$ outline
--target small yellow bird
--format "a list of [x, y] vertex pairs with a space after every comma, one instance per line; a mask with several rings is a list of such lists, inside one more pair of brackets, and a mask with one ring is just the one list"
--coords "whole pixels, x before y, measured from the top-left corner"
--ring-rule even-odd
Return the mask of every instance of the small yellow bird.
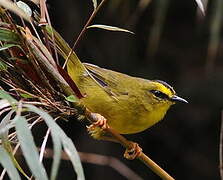
[[140, 132], [150, 127], [162, 119], [171, 105], [175, 104], [175, 102], [182, 102], [187, 103], [186, 100], [176, 95], [176, 93], [173, 88], [164, 81], [156, 80], [148, 80], [130, 76], [110, 70], [104, 69], [94, 65], [88, 64], [83, 64], [79, 61], [69, 60], [67, 67], [68, 73], [78, 87], [82, 94], [87, 95], [79, 101], [82, 103], [92, 112], [98, 113], [106, 118], [108, 125], [117, 131], [121, 134], [131, 134]]

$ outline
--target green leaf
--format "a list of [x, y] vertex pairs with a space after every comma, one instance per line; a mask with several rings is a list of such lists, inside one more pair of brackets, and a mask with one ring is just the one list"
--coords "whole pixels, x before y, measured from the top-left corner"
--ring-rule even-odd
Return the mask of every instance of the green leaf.
[[88, 29], [91, 28], [96, 28], [112, 31], [126, 32], [129, 33], [134, 34], [134, 32], [130, 31], [129, 30], [117, 27], [105, 25], [97, 24], [93, 25], [87, 27]]
[[20, 93], [20, 96], [27, 99], [32, 98], [34, 97], [29, 94], [24, 93]]
[[11, 106], [15, 106], [16, 105], [18, 101], [11, 96], [6, 92], [4, 90], [0, 90], [0, 99], [5, 99], [9, 102]]
[[69, 96], [64, 98], [68, 101], [71, 102], [78, 102], [78, 98], [77, 100], [76, 96], [72, 95]]
[[2, 165], [6, 170], [10, 178], [11, 179], [15, 180], [19, 180], [21, 179], [18, 173], [18, 172], [13, 164], [13, 162], [12, 162], [10, 157], [7, 152], [4, 148], [0, 147], [0, 162]]
[[0, 51], [2, 51], [8, 49], [12, 47], [16, 47], [14, 46], [21, 47], [15, 44], [6, 44], [0, 47]]
[[41, 164], [39, 160], [39, 155], [36, 146], [35, 146], [33, 137], [31, 133], [31, 131], [28, 127], [28, 124], [25, 118], [17, 115], [14, 119], [18, 139], [21, 144], [21, 148], [26, 161], [34, 177], [39, 180], [48, 180], [46, 172], [42, 164]]
[[59, 131], [58, 132], [58, 128], [61, 128], [56, 126], [58, 126], [54, 121], [52, 117], [47, 113], [39, 109], [34, 106], [30, 105], [24, 105], [24, 107], [28, 108], [28, 110], [36, 113], [42, 117], [43, 118], [50, 129], [53, 142], [54, 146], [53, 151], [54, 149], [54, 153], [53, 164], [51, 170], [51, 180], [57, 179], [56, 178], [56, 176], [58, 171], [60, 160], [62, 148]]
[[[75, 170], [77, 174], [77, 179], [79, 180], [83, 180], [85, 179], [82, 166], [81, 163], [78, 153], [72, 141], [71, 140], [57, 124], [53, 119], [51, 116], [50, 116], [45, 112], [39, 109], [34, 106], [30, 105], [24, 105], [24, 107], [29, 108], [27, 109], [38, 114], [44, 119], [51, 131], [53, 140], [54, 141], [54, 154], [56, 150], [59, 143], [58, 142], [58, 138], [59, 138], [63, 145], [63, 147], [65, 151], [69, 157]], [[54, 162], [55, 160], [55, 153], [54, 156]], [[55, 144], [56, 142], [57, 144]]]
[[65, 133], [63, 132], [61, 132], [62, 138], [62, 142], [64, 150], [69, 157], [77, 174], [78, 175], [77, 180], [83, 180], [85, 179], [82, 166], [81, 163], [80, 158], [76, 149], [71, 139], [67, 137]]
[[7, 139], [8, 135], [9, 128], [10, 129], [14, 127], [14, 124], [10, 121], [9, 121], [11, 117], [12, 113], [13, 115], [14, 110], [11, 110], [2, 120], [0, 124], [0, 137], [2, 140]]
[[0, 58], [0, 71], [7, 71], [8, 65], [6, 64], [2, 61], [1, 60]]
[[8, 153], [8, 154], [12, 161], [15, 167], [28, 179], [29, 179], [29, 178], [25, 172], [23, 170], [17, 161], [13, 153], [12, 147], [10, 141], [7, 139], [2, 139], [2, 143], [4, 148]]
[[[11, 106], [9, 102], [7, 101], [9, 100], [4, 99], [0, 99], [0, 110], [2, 110], [7, 107], [10, 107]], [[1, 116], [1, 111], [0, 114]]]
[[5, 139], [7, 139], [8, 135], [8, 132], [9, 128], [8, 130], [7, 126], [10, 122], [11, 117], [14, 112], [14, 110], [10, 110], [12, 111], [9, 111], [7, 115], [5, 115], [5, 117], [1, 120], [0, 127], [0, 138]]
[[95, 11], [97, 7], [97, 0], [92, 0], [94, 8]]
[[0, 29], [0, 41], [10, 42], [19, 43], [20, 37], [19, 39], [18, 33], [17, 35], [14, 31], [13, 33], [12, 30], [2, 29]]

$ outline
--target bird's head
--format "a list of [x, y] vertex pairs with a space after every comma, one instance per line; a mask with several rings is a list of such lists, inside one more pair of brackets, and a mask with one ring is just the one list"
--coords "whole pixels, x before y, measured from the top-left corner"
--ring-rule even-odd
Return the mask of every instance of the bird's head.
[[178, 96], [177, 95], [172, 86], [171, 86], [165, 82], [160, 80], [151, 80], [153, 81], [149, 81], [149, 83], [146, 89], [147, 92], [146, 93], [149, 97], [146, 102], [153, 106], [150, 106], [154, 112], [155, 110], [157, 114], [158, 113], [165, 115], [166, 111], [170, 108], [169, 107], [177, 102], [188, 103], [187, 100], [184, 99]]
[[152, 80], [151, 83], [150, 87], [149, 92], [153, 98], [154, 99], [158, 102], [163, 103], [167, 103], [171, 105], [176, 103], [177, 102], [189, 103], [184, 99], [178, 96], [177, 95], [172, 86], [171, 86], [165, 82], [160, 80]]

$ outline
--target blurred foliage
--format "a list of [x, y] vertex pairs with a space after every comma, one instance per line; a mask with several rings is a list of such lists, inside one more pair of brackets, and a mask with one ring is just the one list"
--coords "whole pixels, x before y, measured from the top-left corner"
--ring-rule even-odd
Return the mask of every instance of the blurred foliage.
[[[133, 135], [128, 135], [128, 139], [138, 142], [143, 148], [144, 152], [148, 154], [160, 165], [176, 179], [219, 179], [219, 156], [218, 158], [221, 111], [223, 107], [223, 88], [222, 35], [223, 6], [221, 6], [221, 0], [208, 1], [205, 17], [200, 11], [195, 0], [180, 1], [174, 0], [163, 1], [159, 0], [133, 0], [129, 1], [119, 0], [113, 0], [106, 3], [95, 18], [93, 24], [103, 24], [127, 29], [133, 31], [135, 35], [119, 32], [109, 32], [101, 29], [89, 28], [75, 50], [83, 61], [132, 75], [152, 79], [160, 79], [168, 82], [173, 85], [179, 94], [189, 100], [189, 105], [176, 105], [168, 113], [164, 120], [149, 130]], [[48, 7], [53, 25], [67, 41], [72, 46], [89, 17], [94, 8], [91, 1], [66, 0], [66, 2], [57, 0], [48, 0]], [[90, 138], [82, 124], [72, 120], [68, 122], [57, 122], [65, 131], [68, 137], [72, 137], [79, 151], [108, 155], [119, 158], [144, 179], [160, 179], [138, 162], [131, 162], [124, 160], [120, 153], [123, 149], [118, 145], [113, 143], [96, 141]], [[86, 179], [108, 179], [125, 179], [109, 167], [85, 163], [84, 167]], [[58, 172], [58, 179], [74, 179], [76, 175], [70, 174], [73, 170], [69, 161], [63, 161]], [[45, 134], [41, 130], [47, 127], [40, 125], [32, 131], [34, 135], [36, 144], [42, 144], [42, 138]], [[5, 151], [0, 148], [1, 157], [6, 157], [5, 162], [10, 162], [3, 167], [14, 170]], [[8, 68], [4, 61], [0, 61], [0, 67], [3, 73]], [[50, 172], [51, 161], [45, 160], [46, 169]], [[66, 137], [57, 126], [55, 134]], [[28, 129], [23, 118], [23, 126], [16, 127], [23, 133], [22, 127]], [[16, 48], [13, 43], [1, 48], [5, 50], [12, 47]], [[9, 34], [13, 42], [19, 39]], [[9, 32], [2, 30], [0, 34]], [[71, 144], [70, 140], [62, 137]], [[6, 56], [1, 54], [1, 58]]]
[[[51, 53], [49, 45], [50, 40], [47, 34], [43, 35], [41, 31], [37, 31], [33, 24], [38, 25], [39, 21], [26, 14], [27, 9], [31, 11], [27, 5], [21, 2], [19, 7], [12, 1], [4, 0], [0, 2], [0, 97], [0, 115], [1, 119], [0, 126], [0, 156], [1, 172], [0, 179], [4, 179], [8, 177], [15, 180], [36, 178], [35, 179], [47, 180], [49, 179], [53, 180], [57, 178], [62, 152], [66, 154], [67, 158], [71, 163], [73, 167], [73, 173], [78, 180], [84, 180], [85, 178], [81, 162], [77, 151], [72, 141], [55, 121], [59, 119], [65, 119], [72, 116], [78, 118], [77, 108], [72, 109], [69, 105], [68, 101], [65, 100], [65, 96], [74, 93], [71, 88], [59, 72], [53, 57], [55, 52]], [[49, 133], [52, 139], [52, 151], [51, 155], [52, 165], [46, 167], [52, 170], [48, 172], [44, 166], [43, 159], [47, 142], [49, 138]], [[42, 137], [38, 139], [38, 143], [36, 144], [31, 130], [43, 121], [49, 130], [40, 132], [46, 135], [42, 141]], [[26, 7], [25, 11], [21, 10], [21, 6]], [[24, 158], [25, 162], [20, 159]], [[17, 19], [18, 15], [21, 19]], [[27, 27], [32, 27], [31, 30]], [[24, 20], [27, 20], [26, 24]], [[81, 106], [79, 109], [83, 109]]]
[[[135, 35], [93, 29], [89, 29], [76, 50], [79, 56], [83, 61], [132, 75], [152, 79], [161, 79], [173, 85], [179, 94], [189, 100], [189, 105], [177, 105], [170, 110], [164, 120], [150, 130], [128, 137], [138, 142], [151, 157], [174, 177], [178, 179], [217, 179], [219, 175], [219, 161], [218, 156], [220, 125], [220, 113], [223, 106], [223, 88], [222, 33], [222, 6], [218, 4], [220, 0], [209, 1], [207, 6], [206, 15], [203, 16], [194, 0], [180, 1], [174, 0], [164, 1], [144, 1], [133, 0], [129, 1], [119, 0], [113, 0], [106, 3], [94, 20], [94, 24], [105, 24], [125, 28], [135, 33]], [[50, 14], [54, 25], [67, 41], [72, 45], [93, 9], [92, 2], [87, 2], [67, 0], [66, 4], [61, 1], [49, 1]], [[120, 147], [111, 143], [97, 142], [91, 139], [75, 125], [69, 122], [66, 126], [69, 136], [80, 136], [78, 146], [81, 151], [93, 152], [120, 157]], [[86, 179], [124, 179], [108, 168], [85, 164]], [[145, 179], [159, 179], [153, 174], [148, 173], [145, 168], [136, 162], [124, 162]], [[210, 53], [213, 39], [217, 43], [216, 53]], [[218, 30], [213, 30], [214, 26], [218, 26]]]

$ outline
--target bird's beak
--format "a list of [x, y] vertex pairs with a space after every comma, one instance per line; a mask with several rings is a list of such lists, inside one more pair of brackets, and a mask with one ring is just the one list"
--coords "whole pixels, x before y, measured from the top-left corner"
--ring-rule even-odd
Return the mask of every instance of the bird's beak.
[[179, 102], [188, 103], [188, 101], [178, 96], [175, 95], [170, 99], [174, 102]]

